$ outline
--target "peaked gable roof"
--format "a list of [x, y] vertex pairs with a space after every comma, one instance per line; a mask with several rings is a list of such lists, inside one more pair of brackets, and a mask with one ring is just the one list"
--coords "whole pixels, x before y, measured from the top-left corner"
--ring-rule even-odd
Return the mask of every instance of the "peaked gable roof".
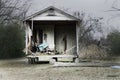
[[32, 15], [27, 17], [24, 21], [28, 20], [32, 20], [32, 18], [34, 18], [52, 9], [53, 10], [57, 11], [62, 14], [76, 21], [77, 21], [81, 20], [77, 18], [76, 17], [69, 14], [55, 7], [51, 6], [49, 7], [48, 7], [34, 14], [32, 14]]

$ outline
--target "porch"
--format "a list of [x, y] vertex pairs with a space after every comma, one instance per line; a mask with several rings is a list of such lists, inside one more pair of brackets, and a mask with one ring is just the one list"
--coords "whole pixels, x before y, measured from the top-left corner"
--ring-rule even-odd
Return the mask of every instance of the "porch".
[[28, 63], [33, 64], [40, 62], [49, 62], [50, 64], [54, 64], [56, 62], [68, 62], [77, 63], [78, 62], [77, 58], [78, 60], [77, 56], [73, 55], [29, 55], [28, 57], [27, 55], [28, 61]]
[[[72, 55], [77, 53], [77, 47], [76, 32], [76, 21], [32, 21], [34, 22], [28, 21], [29, 27], [30, 28], [32, 32], [32, 37], [31, 35], [30, 40], [28, 40], [26, 44], [31, 44], [31, 51], [37, 53], [35, 52], [42, 54], [48, 54], [52, 55], [61, 54], [65, 54]], [[33, 47], [36, 47], [42, 44], [47, 42], [48, 46], [46, 51], [41, 53], [41, 51], [37, 50], [38, 51], [32, 50]]]

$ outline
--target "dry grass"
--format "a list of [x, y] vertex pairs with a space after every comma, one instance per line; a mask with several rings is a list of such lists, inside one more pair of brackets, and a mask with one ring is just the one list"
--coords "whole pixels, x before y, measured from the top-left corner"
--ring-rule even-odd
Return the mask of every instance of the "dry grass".
[[12, 60], [0, 60], [0, 80], [120, 80], [120, 69], [113, 69], [110, 67], [56, 67], [56, 68], [51, 66], [53, 65], [45, 64], [27, 64], [26, 61], [28, 60], [24, 59], [16, 59]]
[[109, 55], [108, 54], [104, 49], [102, 49], [96, 45], [92, 44], [93, 45], [89, 45], [89, 46], [84, 48], [80, 50], [79, 57], [83, 59], [104, 59], [108, 58]]

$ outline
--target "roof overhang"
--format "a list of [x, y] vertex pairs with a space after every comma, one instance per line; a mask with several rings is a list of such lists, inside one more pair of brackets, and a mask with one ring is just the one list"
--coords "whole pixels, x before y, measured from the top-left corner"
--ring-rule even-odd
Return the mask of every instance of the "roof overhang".
[[[45, 8], [45, 9], [38, 12], [34, 14], [32, 14], [32, 15], [27, 17], [24, 21], [79, 21], [81, 20], [77, 18], [59, 9], [52, 6], [51, 6], [47, 8]], [[50, 9], [54, 10], [54, 15], [48, 15], [50, 10], [52, 10]]]

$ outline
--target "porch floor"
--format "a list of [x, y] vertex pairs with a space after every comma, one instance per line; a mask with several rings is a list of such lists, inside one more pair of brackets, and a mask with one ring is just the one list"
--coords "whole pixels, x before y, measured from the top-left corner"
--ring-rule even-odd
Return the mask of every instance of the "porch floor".
[[57, 55], [53, 54], [49, 55], [45, 53], [40, 54], [42, 53], [35, 53], [37, 54], [27, 56], [28, 60], [29, 63], [29, 60], [31, 64], [31, 60], [34, 59], [34, 62], [49, 62], [54, 59], [54, 60], [58, 59], [56, 60], [59, 61], [62, 62], [60, 61], [65, 62], [72, 62], [75, 57], [76, 59], [76, 56], [67, 54], [61, 54]]

